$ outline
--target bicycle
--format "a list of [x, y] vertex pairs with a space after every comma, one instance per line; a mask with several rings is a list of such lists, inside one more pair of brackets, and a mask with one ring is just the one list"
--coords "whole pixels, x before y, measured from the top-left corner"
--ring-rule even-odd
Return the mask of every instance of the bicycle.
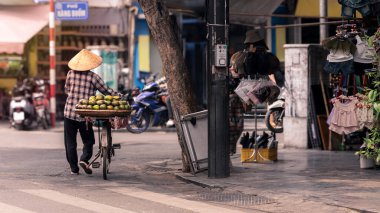
[[[87, 166], [88, 169], [91, 165], [93, 169], [94, 168], [99, 168], [101, 165], [103, 169], [103, 179], [106, 180], [108, 179], [107, 176], [109, 173], [110, 165], [112, 157], [115, 156], [115, 149], [120, 149], [121, 145], [112, 143], [111, 119], [117, 120], [117, 117], [122, 118], [127, 118], [130, 114], [130, 110], [92, 110], [76, 109], [75, 112], [83, 117], [88, 118], [91, 120], [95, 120], [95, 124], [98, 128], [98, 143], [99, 151], [95, 154], [94, 158]], [[100, 162], [94, 162], [99, 158], [100, 158]]]
[[[103, 179], [107, 181], [107, 175], [109, 172], [110, 165], [112, 156], [115, 156], [115, 149], [120, 149], [122, 145], [118, 144], [113, 144], [112, 141], [111, 128], [111, 124], [109, 120], [111, 118], [96, 118], [96, 119], [95, 123], [98, 128], [99, 150], [92, 161], [88, 164], [88, 167], [92, 166], [92, 168], [99, 168], [102, 164], [103, 172]], [[99, 157], [101, 158], [100, 162], [95, 162]], [[101, 126], [101, 131], [100, 129]]]

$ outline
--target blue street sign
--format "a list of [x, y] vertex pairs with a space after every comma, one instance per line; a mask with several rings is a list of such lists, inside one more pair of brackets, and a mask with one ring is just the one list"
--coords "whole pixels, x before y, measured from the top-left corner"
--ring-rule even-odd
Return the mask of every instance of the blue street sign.
[[55, 19], [60, 20], [84, 20], [88, 19], [88, 3], [86, 2], [56, 2], [55, 5]]

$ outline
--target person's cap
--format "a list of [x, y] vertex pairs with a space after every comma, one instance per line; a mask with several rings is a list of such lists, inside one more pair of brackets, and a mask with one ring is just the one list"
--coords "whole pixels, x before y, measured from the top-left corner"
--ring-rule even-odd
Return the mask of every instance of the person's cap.
[[246, 32], [246, 37], [244, 43], [245, 44], [254, 44], [258, 42], [263, 41], [264, 45], [265, 44], [265, 48], [268, 49], [269, 49], [265, 43], [264, 38], [261, 36], [258, 30], [250, 30]]
[[78, 71], [88, 71], [97, 67], [101, 65], [102, 63], [102, 58], [99, 56], [93, 53], [88, 50], [84, 49], [83, 49], [78, 53], [69, 61], [68, 65], [70, 69]]

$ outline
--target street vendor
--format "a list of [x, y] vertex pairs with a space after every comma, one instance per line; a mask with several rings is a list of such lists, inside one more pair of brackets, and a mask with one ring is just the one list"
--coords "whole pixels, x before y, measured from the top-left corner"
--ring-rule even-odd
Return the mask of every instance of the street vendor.
[[91, 96], [95, 96], [97, 90], [98, 91], [106, 95], [121, 95], [106, 85], [102, 79], [95, 73], [89, 70], [95, 69], [102, 64], [102, 58], [85, 49], [83, 49], [78, 53], [69, 61], [68, 66], [71, 70], [68, 72], [65, 85], [65, 92], [68, 96], [66, 102], [64, 112], [64, 140], [66, 153], [66, 157], [71, 169], [71, 174], [79, 174], [77, 147], [77, 132], [79, 131], [83, 144], [83, 152], [80, 158], [79, 164], [87, 174], [92, 174], [92, 170], [87, 166], [93, 154], [93, 146], [95, 142], [94, 134], [91, 122], [86, 122], [84, 118], [75, 113], [75, 108], [81, 99], [87, 99]]

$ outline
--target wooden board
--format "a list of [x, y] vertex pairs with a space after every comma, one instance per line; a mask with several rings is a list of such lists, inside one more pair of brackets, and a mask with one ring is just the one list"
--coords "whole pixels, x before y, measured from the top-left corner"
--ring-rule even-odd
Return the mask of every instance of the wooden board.
[[327, 116], [325, 115], [317, 115], [318, 127], [319, 127], [320, 137], [322, 141], [323, 150], [329, 150], [329, 131], [328, 126], [326, 122], [327, 120]]

